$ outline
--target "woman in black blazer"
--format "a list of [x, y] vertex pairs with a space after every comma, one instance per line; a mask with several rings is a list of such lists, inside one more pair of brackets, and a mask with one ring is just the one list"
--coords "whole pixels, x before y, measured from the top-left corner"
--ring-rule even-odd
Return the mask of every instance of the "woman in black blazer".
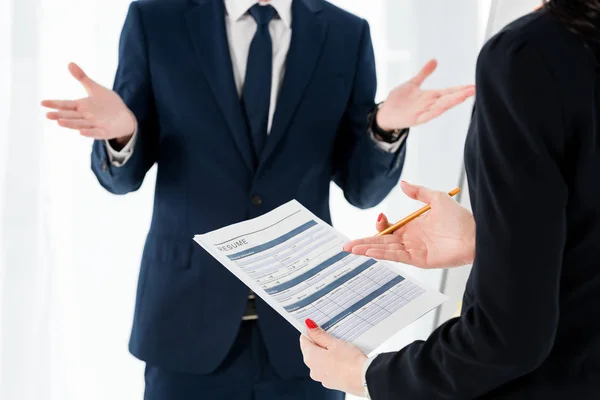
[[[447, 267], [474, 262], [467, 285], [461, 316], [442, 325], [425, 341], [417, 341], [398, 352], [381, 354], [370, 360], [356, 348], [333, 338], [319, 328], [309, 330], [312, 341], [301, 338], [301, 345], [312, 376], [326, 386], [362, 395], [362, 373], [366, 369], [366, 386], [372, 399], [554, 399], [585, 400], [600, 399], [600, 0], [553, 0], [540, 10], [512, 23], [486, 44], [480, 55], [477, 68], [475, 112], [467, 139], [465, 154], [473, 216], [446, 195], [403, 183], [406, 194], [432, 205], [432, 211], [389, 237], [356, 240], [345, 247], [353, 253], [399, 261], [425, 268]], [[379, 229], [388, 223], [381, 217]]]

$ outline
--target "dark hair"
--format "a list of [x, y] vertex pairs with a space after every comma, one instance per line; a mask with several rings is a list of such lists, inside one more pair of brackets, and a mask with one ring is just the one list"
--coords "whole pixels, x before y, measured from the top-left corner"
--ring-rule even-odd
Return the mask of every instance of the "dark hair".
[[571, 31], [583, 37], [587, 40], [600, 44], [600, 0], [543, 0], [545, 8], [561, 22]]

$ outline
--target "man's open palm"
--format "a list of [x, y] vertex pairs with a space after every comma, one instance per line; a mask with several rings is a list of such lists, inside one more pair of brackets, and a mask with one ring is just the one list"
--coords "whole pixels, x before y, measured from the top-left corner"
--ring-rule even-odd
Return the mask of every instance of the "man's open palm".
[[56, 110], [46, 114], [48, 119], [57, 121], [60, 126], [77, 130], [84, 136], [102, 140], [117, 139], [128, 139], [133, 133], [135, 129], [135, 119], [132, 114], [117, 93], [97, 83], [87, 76], [81, 68], [72, 62], [68, 67], [73, 77], [81, 83], [87, 92], [88, 97], [76, 100], [44, 100], [41, 105]]
[[408, 81], [392, 90], [378, 112], [377, 123], [382, 129], [390, 131], [396, 129], [413, 127], [427, 122], [439, 116], [448, 110], [460, 104], [476, 93], [474, 85], [459, 86], [441, 90], [426, 90], [421, 87], [424, 82], [437, 68], [437, 61], [431, 59], [417, 75]]

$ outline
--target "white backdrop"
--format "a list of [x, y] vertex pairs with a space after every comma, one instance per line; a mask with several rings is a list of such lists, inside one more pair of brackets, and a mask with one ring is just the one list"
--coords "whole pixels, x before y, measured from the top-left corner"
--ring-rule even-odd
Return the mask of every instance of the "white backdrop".
[[[370, 2], [346, 0], [336, 2], [370, 21], [377, 60], [379, 84], [378, 97], [382, 101], [393, 86], [408, 79], [430, 58], [438, 58], [439, 68], [426, 84], [431, 87], [444, 87], [460, 84], [473, 83], [476, 58], [484, 36], [490, 2], [478, 0], [455, 0], [451, 1], [427, 0], [393, 0], [378, 3], [379, 7], [372, 7]], [[407, 145], [408, 152], [402, 178], [407, 181], [446, 191], [450, 190], [457, 185], [461, 171], [464, 141], [473, 105], [470, 101], [429, 124], [412, 129]], [[360, 237], [373, 233], [378, 212], [385, 212], [391, 220], [397, 220], [421, 206], [404, 196], [399, 187], [379, 206], [367, 211], [356, 210], [346, 203], [340, 190], [333, 187], [331, 200], [333, 221], [335, 226], [352, 237]], [[436, 314], [432, 312], [400, 332], [379, 350], [384, 351], [396, 350], [417, 339], [425, 339], [434, 327]], [[401, 267], [406, 273], [436, 288], [440, 287], [443, 271], [423, 271], [408, 267]], [[462, 293], [453, 292], [446, 308], [456, 310]], [[452, 317], [453, 312], [444, 318]]]
[[[100, 187], [89, 169], [90, 141], [45, 121], [39, 103], [42, 98], [84, 96], [84, 92], [70, 77], [66, 68], [68, 61], [78, 61], [94, 79], [110, 87], [116, 66], [117, 42], [129, 0], [4, 0], [0, 1], [0, 105], [0, 400], [68, 400], [141, 399], [143, 387], [143, 365], [127, 353], [139, 260], [151, 212], [154, 172], [149, 174], [140, 192], [121, 197], [110, 195]], [[438, 57], [441, 66], [428, 85], [439, 87], [473, 82], [474, 61], [482, 40], [487, 1], [475, 0], [335, 0], [337, 4], [370, 20], [379, 72], [379, 99], [383, 98], [390, 88], [413, 75], [429, 57]], [[414, 129], [410, 137], [404, 179], [445, 190], [455, 187], [460, 171], [463, 141], [470, 113], [470, 103], [426, 126]], [[332, 194], [332, 208], [335, 225], [351, 238], [372, 233], [376, 216], [382, 210], [395, 220], [417, 207], [396, 190], [381, 206], [364, 212], [351, 208], [335, 187]], [[431, 314], [396, 336], [385, 348], [396, 349], [416, 338], [425, 338], [434, 324]], [[407, 268], [407, 272], [437, 287], [440, 273], [425, 273]]]
[[[485, 26], [484, 41], [490, 38], [509, 23], [519, 17], [532, 11], [537, 7], [542, 4], [542, 0], [493, 0], [481, 5], [481, 16], [487, 15], [487, 22]], [[448, 319], [454, 316], [460, 311], [460, 307], [467, 279], [471, 269], [470, 266], [443, 271], [441, 280], [440, 289], [452, 299], [437, 309], [435, 313], [436, 318], [434, 322], [434, 326], [440, 325]], [[463, 206], [470, 208], [470, 202], [466, 180], [466, 173], [463, 168], [459, 181], [463, 190], [457, 198]]]

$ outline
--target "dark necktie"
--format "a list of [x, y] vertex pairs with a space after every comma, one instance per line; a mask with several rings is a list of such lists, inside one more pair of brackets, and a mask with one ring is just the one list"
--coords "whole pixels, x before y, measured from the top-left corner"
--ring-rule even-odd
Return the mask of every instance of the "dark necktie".
[[270, 102], [272, 71], [272, 42], [269, 30], [269, 24], [276, 12], [272, 6], [256, 4], [250, 8], [249, 12], [257, 24], [257, 29], [250, 46], [247, 62], [247, 66], [242, 97], [242, 102], [257, 161], [260, 157], [267, 137], [268, 121]]

